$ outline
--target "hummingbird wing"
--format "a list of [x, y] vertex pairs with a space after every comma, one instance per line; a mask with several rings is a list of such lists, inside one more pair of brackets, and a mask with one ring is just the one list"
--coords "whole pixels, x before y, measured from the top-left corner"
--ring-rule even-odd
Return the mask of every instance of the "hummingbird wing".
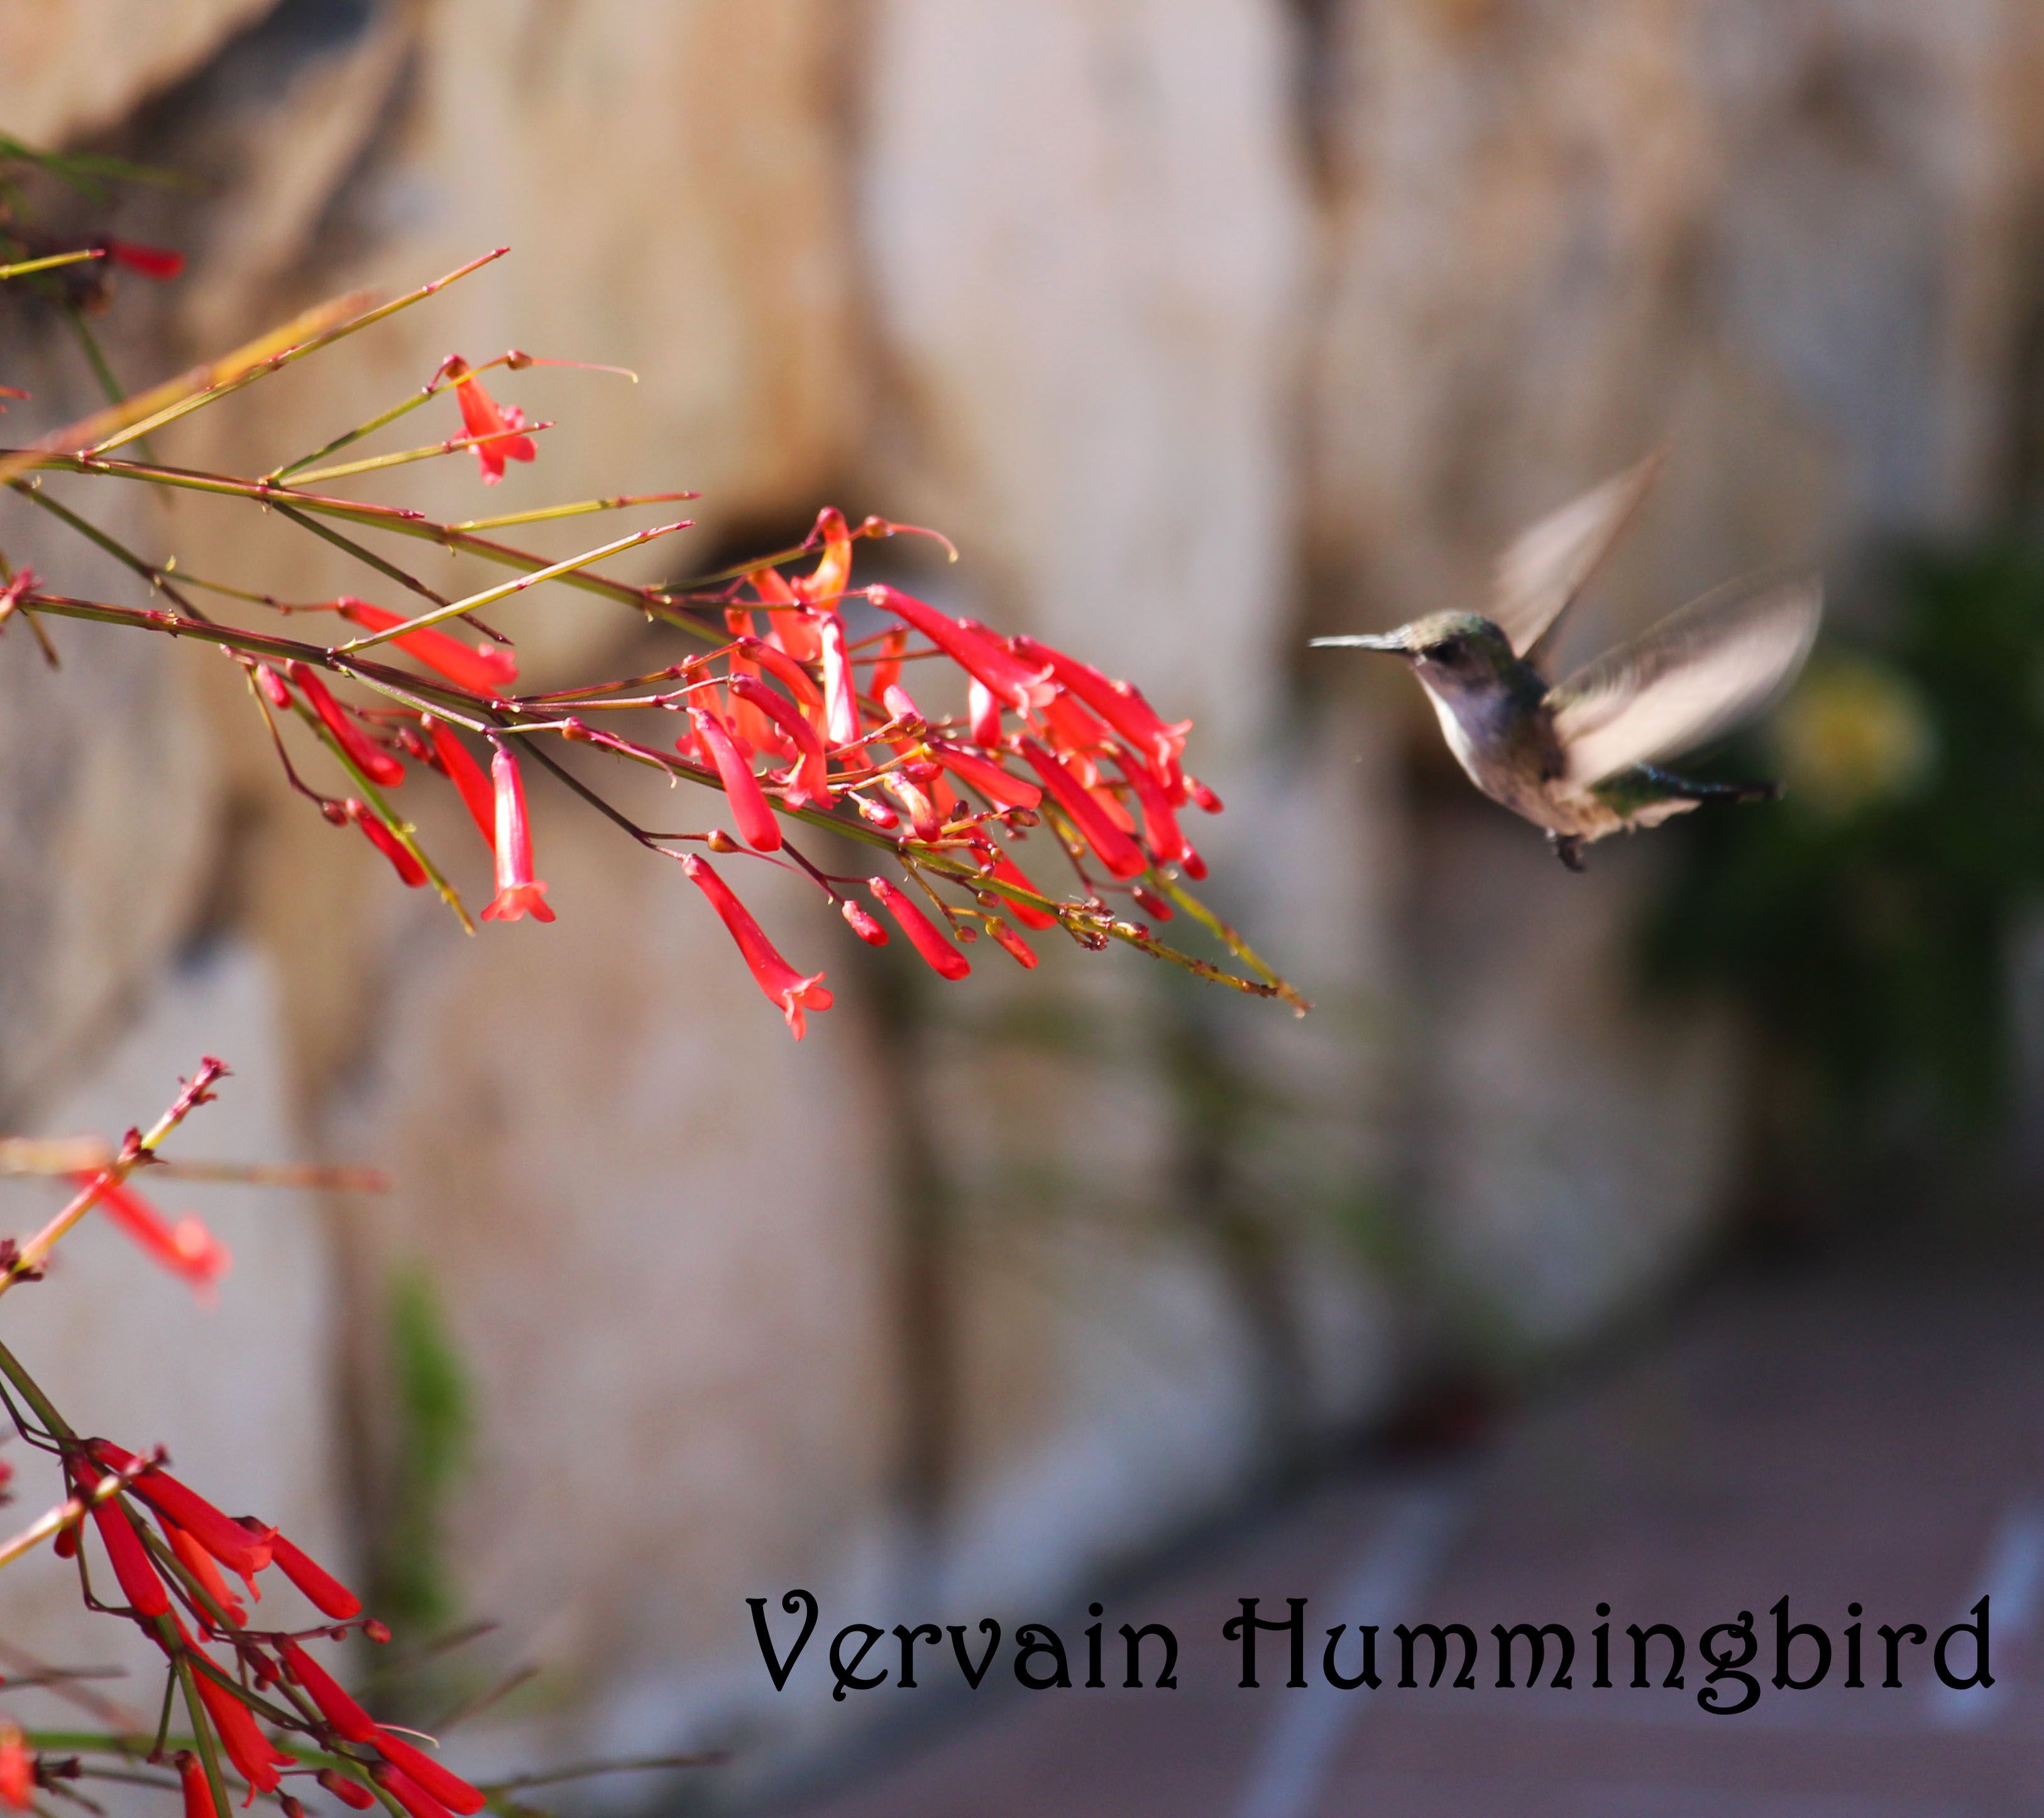
[[1500, 555], [1495, 569], [1489, 616], [1507, 634], [1516, 653], [1540, 667], [1539, 648], [1588, 582], [1650, 488], [1666, 454], [1664, 447], [1524, 529]]
[[1696, 747], [1759, 710], [1792, 678], [1807, 655], [1816, 634], [1822, 605], [1822, 581], [1813, 576], [1750, 578], [1722, 586], [1663, 620], [1639, 638], [1592, 663], [1550, 690], [1546, 700], [1571, 783], [1585, 787], [1624, 769]]

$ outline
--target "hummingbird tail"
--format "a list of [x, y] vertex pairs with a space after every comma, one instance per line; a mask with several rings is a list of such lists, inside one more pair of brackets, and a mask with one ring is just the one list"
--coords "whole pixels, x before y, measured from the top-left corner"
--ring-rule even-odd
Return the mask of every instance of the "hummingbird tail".
[[1779, 801], [1785, 792], [1778, 780], [1746, 782], [1710, 782], [1685, 778], [1649, 765], [1639, 768], [1667, 796], [1682, 801], [1700, 802], [1717, 801], [1744, 803]]

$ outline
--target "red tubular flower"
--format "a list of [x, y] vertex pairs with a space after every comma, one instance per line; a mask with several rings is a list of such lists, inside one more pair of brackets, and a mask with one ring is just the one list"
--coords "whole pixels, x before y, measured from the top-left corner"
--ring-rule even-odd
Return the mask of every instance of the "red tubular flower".
[[[458, 686], [494, 699], [514, 685], [520, 674], [517, 658], [509, 650], [484, 640], [471, 648], [436, 628], [427, 626], [393, 640], [402, 648]], [[385, 631], [405, 621], [402, 617], [351, 596], [342, 596], [335, 602], [344, 617], [372, 632]]]
[[773, 728], [783, 746], [793, 747], [797, 760], [785, 775], [790, 805], [799, 807], [813, 801], [831, 806], [835, 800], [828, 787], [826, 753], [815, 728], [792, 703], [754, 676], [734, 674], [729, 685], [735, 713], [743, 708]]
[[[125, 1183], [113, 1182], [102, 1188], [98, 1205], [160, 1266], [201, 1290], [210, 1290], [229, 1271], [232, 1254], [196, 1217], [186, 1215], [171, 1223]], [[72, 1179], [83, 1188], [98, 1177], [87, 1170], [73, 1174]]]
[[883, 877], [869, 877], [867, 886], [877, 900], [889, 911], [920, 956], [944, 978], [954, 981], [966, 976], [971, 969], [968, 960], [905, 894]]
[[182, 275], [186, 265], [185, 256], [179, 250], [108, 237], [99, 243], [109, 259], [141, 275], [159, 281], [173, 279]]
[[782, 683], [813, 721], [820, 736], [825, 727], [824, 697], [802, 663], [775, 644], [747, 636], [737, 640], [738, 650], [759, 663], [763, 671], [770, 672]]
[[1037, 786], [1012, 775], [1000, 766], [964, 751], [942, 740], [931, 740], [928, 747], [934, 760], [998, 807], [1034, 809], [1041, 802], [1043, 791]]
[[557, 918], [544, 899], [547, 885], [533, 876], [529, 828], [518, 763], [507, 747], [499, 745], [495, 751], [491, 769], [494, 787], [494, 839], [497, 895], [482, 912], [482, 920], [514, 921], [529, 913], [537, 921], [551, 923]]
[[769, 851], [779, 849], [783, 843], [778, 821], [747, 762], [736, 748], [729, 728], [718, 714], [701, 707], [691, 707], [688, 713], [697, 740], [708, 751], [724, 786], [740, 835], [757, 851]]
[[1224, 802], [1214, 792], [1197, 778], [1188, 776], [1185, 778], [1185, 786], [1193, 801], [1203, 812], [1211, 814], [1217, 814], [1224, 811]]
[[1169, 778], [1175, 771], [1191, 721], [1166, 725], [1132, 684], [1112, 681], [1094, 667], [1027, 636], [1018, 636], [1009, 641], [1024, 658], [1049, 666], [1057, 679], [1104, 719], [1155, 768], [1161, 778]]
[[851, 541], [848, 526], [840, 512], [835, 507], [824, 507], [819, 515], [811, 536], [822, 539], [824, 550], [812, 575], [793, 582], [793, 590], [806, 603], [815, 607], [831, 607], [841, 598], [849, 578], [851, 564]]
[[884, 700], [888, 689], [899, 680], [907, 640], [906, 632], [900, 626], [890, 628], [882, 636], [878, 658], [874, 662], [868, 691], [874, 697]]
[[345, 1739], [356, 1743], [375, 1743], [378, 1735], [377, 1726], [365, 1711], [296, 1641], [286, 1636], [279, 1642], [279, 1651], [298, 1683], [302, 1686], [332, 1728]]
[[382, 786], [394, 786], [402, 782], [405, 775], [402, 765], [392, 755], [371, 740], [355, 721], [349, 718], [315, 672], [301, 660], [289, 664], [289, 678], [304, 696], [309, 705], [355, 764], [371, 781]]
[[[182, 1528], [159, 1512], [158, 1520], [175, 1555], [226, 1617], [236, 1625], [246, 1624], [247, 1609], [226, 1585], [210, 1555]], [[207, 1618], [209, 1630], [213, 1626]]]
[[968, 721], [973, 741], [990, 750], [998, 746], [1001, 736], [1001, 705], [992, 693], [976, 676], [968, 682]]
[[484, 485], [494, 485], [503, 479], [507, 459], [533, 462], [537, 452], [530, 437], [507, 432], [523, 429], [525, 420], [521, 409], [500, 407], [471, 373], [465, 362], [458, 358], [448, 362], [448, 375], [456, 380], [455, 390], [466, 432], [470, 437], [492, 437], [474, 447]]
[[747, 577], [764, 605], [778, 609], [769, 613], [769, 638], [777, 648], [799, 662], [815, 661], [820, 652], [814, 620], [805, 612], [796, 609], [803, 604], [801, 598], [778, 570], [769, 567], [754, 571]]
[[1152, 855], [1162, 863], [1182, 863], [1193, 848], [1180, 828], [1171, 801], [1147, 763], [1125, 753], [1116, 753], [1116, 764], [1128, 780], [1143, 810], [1145, 840]]
[[1051, 747], [1061, 755], [1078, 760], [1075, 768], [1087, 778], [1097, 778], [1098, 770], [1092, 755], [1106, 747], [1110, 736], [1107, 728], [1072, 695], [1061, 690], [1041, 710], [1044, 728]]
[[255, 1794], [275, 1793], [280, 1783], [279, 1767], [296, 1766], [294, 1758], [277, 1751], [259, 1729], [250, 1709], [201, 1667], [193, 1667], [190, 1678], [219, 1735], [224, 1751], [251, 1790], [244, 1805], [252, 1804]]
[[288, 711], [292, 706], [292, 698], [287, 685], [275, 669], [267, 664], [258, 663], [254, 666], [253, 673], [259, 687], [273, 706], [281, 710]]
[[31, 1811], [34, 1808], [36, 1791], [33, 1756], [20, 1728], [11, 1722], [0, 1722], [0, 1805], [16, 1811]]
[[190, 1750], [179, 1750], [172, 1758], [179, 1775], [182, 1790], [184, 1818], [217, 1818], [211, 1788], [201, 1759]]
[[859, 740], [860, 728], [855, 693], [841, 617], [835, 611], [819, 615], [818, 628], [821, 655], [828, 737], [834, 746], [847, 746]]
[[888, 944], [889, 937], [883, 927], [863, 907], [850, 899], [845, 899], [841, 905], [841, 912], [847, 924], [862, 940], [872, 946], [879, 947]]
[[969, 674], [980, 680], [998, 699], [1019, 711], [1047, 702], [1055, 690], [1045, 667], [1029, 666], [989, 636], [955, 620], [924, 602], [887, 585], [878, 585], [868, 590], [868, 597], [878, 609], [898, 617], [929, 639]]
[[[91, 1512], [124, 1597], [137, 1615], [148, 1619], [171, 1613], [171, 1600], [125, 1505], [115, 1496], [91, 1504]], [[70, 1466], [82, 1496], [89, 1497], [102, 1482], [101, 1473], [82, 1459], [73, 1459]]]
[[933, 842], [943, 836], [943, 817], [928, 793], [898, 771], [890, 771], [878, 778], [878, 786], [890, 795], [909, 816], [915, 837], [925, 842]]
[[882, 693], [881, 698], [891, 718], [900, 721], [921, 721], [924, 717], [912, 695], [897, 682], [890, 682]]
[[993, 917], [986, 924], [989, 935], [1026, 970], [1033, 970], [1039, 963], [1038, 956], [1017, 934], [998, 917]]
[[405, 1808], [411, 1818], [450, 1818], [449, 1808], [432, 1797], [403, 1772], [386, 1763], [379, 1763], [371, 1770], [373, 1778]]
[[421, 887], [427, 882], [427, 874], [413, 853], [406, 848], [385, 821], [374, 810], [356, 798], [348, 798], [342, 805], [347, 817], [358, 825], [372, 844], [388, 859], [404, 884], [411, 888]]
[[495, 809], [494, 790], [488, 778], [452, 730], [439, 720], [425, 717], [425, 723], [441, 767], [454, 784], [486, 840], [494, 849], [495, 837]]
[[1144, 886], [1138, 885], [1132, 887], [1132, 894], [1135, 900], [1146, 912], [1159, 921], [1169, 921], [1174, 918], [1174, 912], [1171, 905], [1166, 899]]
[[1109, 820], [1090, 793], [1072, 775], [1061, 760], [1026, 736], [1019, 741], [1018, 749], [1041, 778], [1047, 788], [1112, 875], [1123, 880], [1136, 876], [1148, 868], [1148, 861], [1133, 840]]
[[805, 1011], [830, 1009], [833, 995], [823, 987], [824, 973], [805, 977], [782, 958], [743, 905], [707, 862], [692, 854], [681, 859], [684, 871], [710, 901], [732, 935], [761, 990], [781, 1009], [792, 1034], [800, 1041], [805, 1032]]
[[[1040, 896], [1043, 894], [1011, 857], [1005, 853], [1001, 855], [988, 875], [1013, 887]], [[1056, 916], [1032, 905], [1004, 898], [1009, 913], [1025, 926], [1039, 931], [1058, 924]]]
[[[776, 723], [755, 704], [737, 695], [734, 686], [731, 712], [733, 727], [739, 736], [757, 750], [763, 750], [784, 759], [795, 755]], [[735, 640], [741, 640], [752, 637], [754, 630], [752, 613], [743, 609], [727, 609], [725, 614], [726, 627]], [[740, 650], [734, 650], [727, 659], [729, 675], [734, 684], [739, 678], [757, 678], [758, 664]]]
[[[279, 1532], [269, 1530], [275, 1563], [317, 1609], [329, 1618], [339, 1621], [350, 1620], [360, 1613], [361, 1601]], [[260, 1528], [244, 1518], [243, 1526]]]
[[387, 1730], [379, 1730], [371, 1740], [391, 1766], [409, 1778], [444, 1806], [465, 1818], [481, 1809], [486, 1801], [484, 1795], [476, 1788], [438, 1764], [432, 1758]]
[[359, 1782], [330, 1769], [320, 1770], [317, 1777], [321, 1785], [351, 1808], [359, 1811], [370, 1809], [377, 1804], [375, 1796]]
[[[149, 1466], [133, 1479], [133, 1493], [195, 1539], [212, 1557], [243, 1578], [252, 1577], [273, 1562], [275, 1532], [259, 1524], [252, 1529], [232, 1519], [160, 1466]], [[111, 1441], [102, 1439], [90, 1441], [88, 1449], [93, 1459], [109, 1470], [127, 1473], [137, 1464], [136, 1455]]]

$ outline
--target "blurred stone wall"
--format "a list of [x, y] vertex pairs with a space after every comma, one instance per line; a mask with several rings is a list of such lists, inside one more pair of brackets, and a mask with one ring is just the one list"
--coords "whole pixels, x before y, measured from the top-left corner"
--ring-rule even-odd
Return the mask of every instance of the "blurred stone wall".
[[[449, 1513], [452, 1604], [505, 1624], [481, 1650], [494, 1667], [543, 1665], [471, 1756], [684, 1744], [834, 1714], [762, 1693], [741, 1599], [804, 1582], [845, 1611], [939, 1620], [1054, 1603], [1375, 1413], [1439, 1359], [1570, 1343], [1650, 1297], [1696, 1251], [1735, 1167], [1737, 1051], [1726, 1029], [1641, 1013], [1625, 990], [1624, 935], [1654, 851], [1603, 849], [1585, 879], [1444, 773], [1408, 684], [1302, 650], [1305, 636], [1478, 599], [1489, 555], [1519, 523], [1666, 438], [1676, 445], [1661, 495], [1587, 615], [1605, 636], [1753, 563], [1823, 560], [1838, 578], [1891, 528], [1980, 521], [2023, 479], [2036, 317], [2040, 25], [2021, 0], [0, 0], [0, 128], [48, 143], [92, 139], [206, 177], [206, 193], [133, 197], [120, 225], [192, 252], [187, 279], [158, 294], [130, 282], [103, 330], [136, 383], [349, 286], [396, 291], [501, 243], [515, 255], [437, 301], [200, 419], [165, 453], [193, 464], [272, 465], [417, 384], [448, 352], [532, 351], [630, 365], [642, 382], [534, 369], [501, 389], [559, 427], [486, 506], [456, 463], [408, 469], [402, 496], [451, 517], [593, 493], [698, 486], [701, 551], [775, 541], [827, 500], [944, 526], [966, 559], [922, 582], [985, 617], [1070, 643], [1197, 722], [1193, 755], [1230, 812], [1204, 828], [1220, 904], [1320, 1002], [1303, 1024], [1109, 955], [943, 990], [833, 944], [840, 1005], [794, 1048], [678, 882], [544, 791], [535, 813], [561, 922], [462, 938], [286, 796], [221, 664], [68, 625], [56, 677], [18, 633], [0, 643], [0, 1109], [13, 1127], [139, 1120], [206, 1043], [259, 1075], [193, 1151], [328, 1155], [391, 1168], [388, 1198], [229, 1205], [241, 1261], [204, 1343], [217, 1393], [136, 1386], [141, 1263], [109, 1243], [80, 1250], [34, 1336], [81, 1420], [174, 1448], [363, 1562], [394, 1494], [386, 1301], [394, 1272], [426, 1272], [474, 1389], [476, 1440]], [[364, 586], [339, 554], [193, 502], [118, 501], [122, 534], [290, 598]], [[634, 648], [629, 616], [568, 596], [519, 609], [529, 675], [578, 676]], [[23, 428], [88, 406], [75, 348], [10, 318]], [[0, 537], [73, 591], [134, 597], [128, 578], [13, 505]], [[0, 1626], [54, 1620], [8, 1577]]]

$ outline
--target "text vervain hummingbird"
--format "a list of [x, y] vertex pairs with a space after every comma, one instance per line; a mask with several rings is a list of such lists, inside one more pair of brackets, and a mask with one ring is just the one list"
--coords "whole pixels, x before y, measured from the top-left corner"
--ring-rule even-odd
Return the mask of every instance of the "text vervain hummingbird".
[[1778, 785], [1719, 783], [1689, 779], [1659, 767], [1657, 760], [1694, 748], [1761, 710], [1792, 680], [1812, 648], [1822, 611], [1822, 582], [1816, 575], [1742, 580], [1714, 590], [1558, 683], [1548, 678], [1554, 631], [1651, 486], [1663, 457], [1658, 452], [1531, 525], [1508, 547], [1497, 563], [1488, 617], [1470, 611], [1437, 613], [1384, 634], [1316, 637], [1313, 646], [1375, 650], [1403, 656], [1427, 692], [1452, 754], [1482, 793], [1546, 830], [1558, 858], [1580, 871], [1584, 847], [1612, 833], [1654, 825], [1712, 799], [1742, 801], [1778, 798]]

